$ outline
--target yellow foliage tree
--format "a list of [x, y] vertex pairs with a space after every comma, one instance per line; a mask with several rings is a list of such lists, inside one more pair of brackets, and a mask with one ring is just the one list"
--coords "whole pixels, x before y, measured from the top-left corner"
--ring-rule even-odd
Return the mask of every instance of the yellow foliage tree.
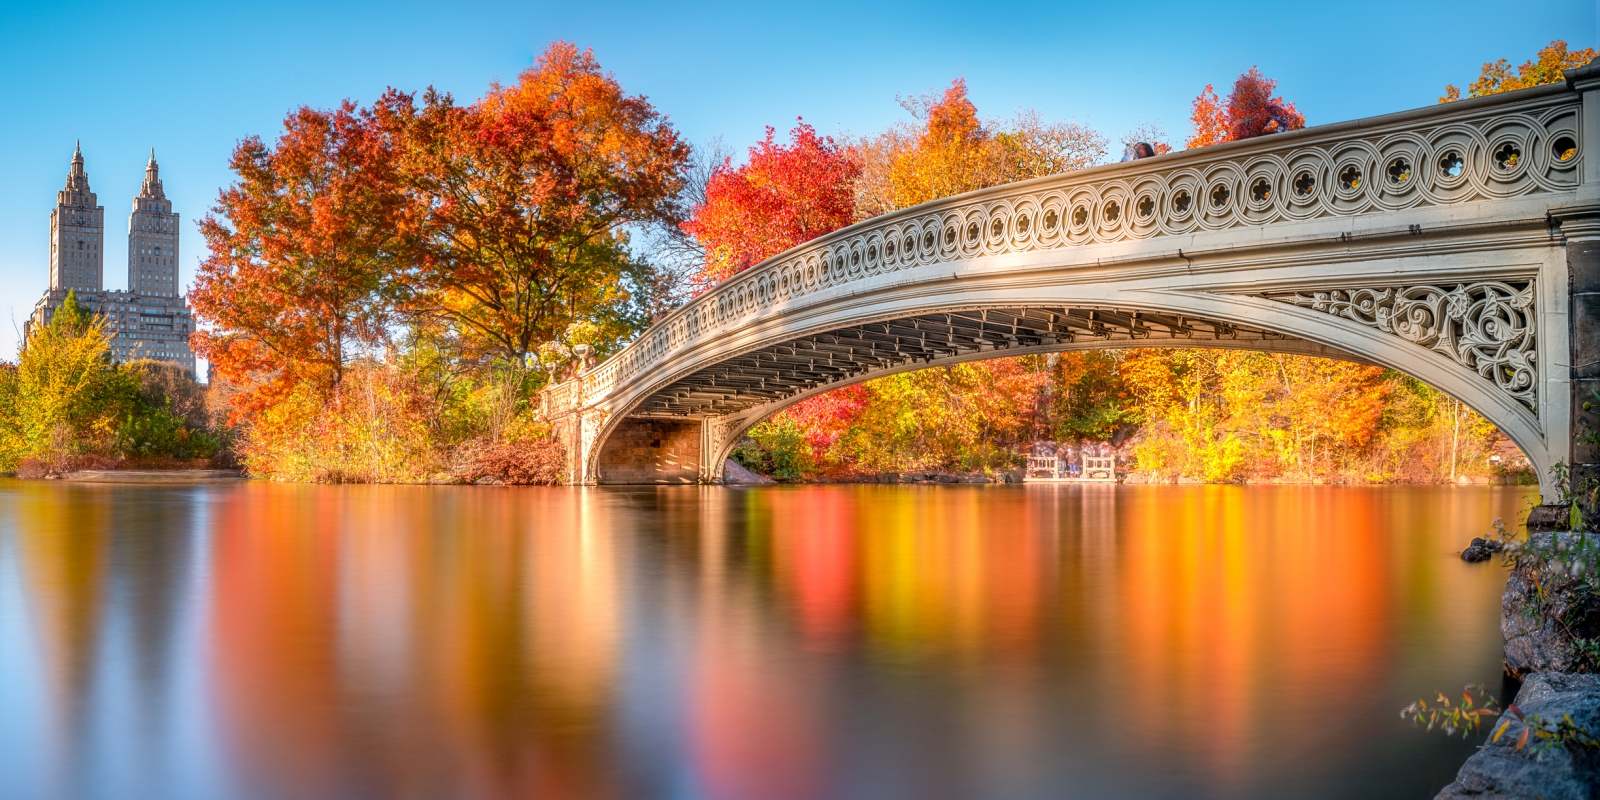
[[18, 364], [0, 372], [0, 471], [12, 472], [27, 458], [59, 463], [84, 454], [110, 454], [114, 449], [117, 424], [133, 407], [139, 386], [137, 367], [119, 367], [111, 362], [103, 321], [83, 311], [72, 292], [48, 324], [33, 330], [20, 349]]
[[[1596, 48], [1586, 48], [1569, 52], [1567, 41], [1555, 40], [1537, 52], [1534, 58], [1513, 69], [1505, 58], [1483, 64], [1479, 78], [1469, 84], [1467, 97], [1476, 97], [1554, 83], [1564, 80], [1562, 71], [1586, 65], [1597, 56]], [[1439, 98], [1440, 104], [1461, 99], [1461, 89], [1451, 84], [1446, 86], [1445, 95]]]
[[900, 100], [918, 123], [897, 125], [880, 134], [850, 143], [861, 173], [856, 183], [855, 211], [859, 220], [957, 194], [1024, 179], [1082, 169], [1099, 163], [1107, 154], [1108, 140], [1094, 129], [1069, 121], [1045, 121], [1036, 111], [1023, 111], [1008, 120], [981, 121], [963, 79], [957, 79], [944, 91]]

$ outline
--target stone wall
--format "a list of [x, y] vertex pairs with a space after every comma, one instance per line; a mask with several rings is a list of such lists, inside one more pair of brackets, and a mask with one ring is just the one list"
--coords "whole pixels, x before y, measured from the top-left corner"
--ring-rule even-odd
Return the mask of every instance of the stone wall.
[[607, 437], [598, 457], [597, 470], [600, 483], [607, 484], [697, 483], [699, 478], [701, 453], [701, 422], [649, 419], [626, 419]]

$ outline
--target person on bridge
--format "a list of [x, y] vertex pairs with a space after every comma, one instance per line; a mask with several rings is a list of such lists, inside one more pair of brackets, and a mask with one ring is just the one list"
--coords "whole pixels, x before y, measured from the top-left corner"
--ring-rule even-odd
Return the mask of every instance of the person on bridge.
[[1125, 162], [1152, 157], [1156, 154], [1152, 145], [1146, 142], [1141, 141], [1133, 144], [1125, 149], [1123, 157], [1120, 161]]

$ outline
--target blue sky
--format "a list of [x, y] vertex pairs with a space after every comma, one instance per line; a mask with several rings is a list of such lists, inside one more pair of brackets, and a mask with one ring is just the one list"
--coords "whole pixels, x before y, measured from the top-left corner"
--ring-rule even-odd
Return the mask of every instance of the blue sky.
[[298, 105], [330, 106], [345, 98], [368, 102], [389, 85], [411, 91], [434, 85], [464, 99], [477, 97], [493, 79], [512, 80], [551, 39], [566, 39], [591, 48], [629, 92], [647, 95], [695, 143], [717, 135], [739, 148], [760, 138], [766, 124], [785, 129], [798, 114], [824, 132], [870, 133], [903, 116], [894, 96], [941, 87], [963, 76], [981, 113], [998, 117], [1028, 107], [1095, 126], [1113, 137], [1142, 121], [1161, 123], [1175, 142], [1186, 133], [1189, 102], [1207, 82], [1221, 87], [1255, 63], [1314, 125], [1432, 104], [1449, 81], [1465, 86], [1484, 61], [1505, 57], [1519, 63], [1554, 38], [1585, 48], [1596, 43], [1596, 0], [1291, 3], [942, 3], [595, 3], [390, 2], [382, 3], [47, 3], [0, 0], [0, 158], [0, 358], [14, 357], [18, 330], [47, 283], [49, 217], [76, 140], [81, 139], [91, 183], [107, 213], [107, 288], [125, 286], [126, 219], [150, 147], [156, 148], [168, 197], [185, 219], [181, 273], [187, 285], [204, 253], [194, 226], [231, 178], [225, 164], [235, 141], [249, 134], [272, 136], [285, 113]]

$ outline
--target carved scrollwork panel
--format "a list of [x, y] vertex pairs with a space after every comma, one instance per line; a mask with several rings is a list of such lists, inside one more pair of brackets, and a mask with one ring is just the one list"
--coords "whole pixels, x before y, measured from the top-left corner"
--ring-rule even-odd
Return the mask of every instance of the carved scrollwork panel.
[[742, 417], [719, 417], [706, 420], [704, 459], [715, 459], [732, 438], [745, 424]]
[[1442, 354], [1493, 382], [1498, 389], [1538, 413], [1538, 344], [1535, 282], [1531, 280], [1515, 283], [1484, 281], [1447, 287], [1433, 286], [1346, 288], [1268, 297], [1340, 317], [1390, 334]]

